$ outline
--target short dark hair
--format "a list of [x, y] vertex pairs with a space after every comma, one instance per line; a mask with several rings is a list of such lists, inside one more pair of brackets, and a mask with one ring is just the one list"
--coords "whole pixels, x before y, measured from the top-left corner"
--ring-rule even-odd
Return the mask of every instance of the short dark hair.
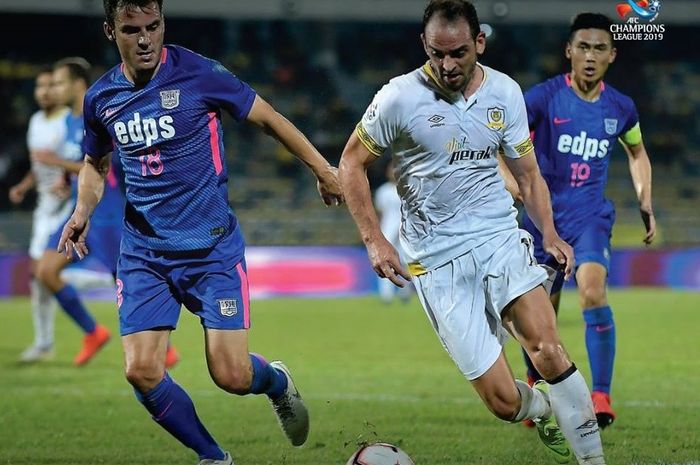
[[88, 61], [81, 57], [67, 57], [56, 62], [53, 67], [54, 70], [65, 68], [67, 69], [72, 80], [83, 80], [86, 86], [89, 86], [91, 79], [90, 72], [91, 74], [91, 67]]
[[573, 38], [574, 34], [579, 30], [584, 29], [598, 29], [606, 31], [610, 35], [610, 39], [614, 44], [611, 29], [612, 21], [606, 15], [599, 13], [584, 12], [577, 15], [573, 20], [570, 27], [569, 43]]
[[475, 41], [480, 31], [480, 26], [476, 10], [473, 4], [466, 0], [430, 0], [424, 11], [423, 20], [423, 29], [425, 30], [426, 26], [433, 16], [438, 15], [449, 21], [454, 21], [461, 17], [465, 19], [469, 25], [472, 37]]
[[138, 7], [147, 7], [152, 3], [156, 3], [161, 13], [162, 13], [163, 4], [163, 0], [103, 0], [103, 4], [107, 25], [114, 26], [116, 11], [120, 8], [129, 6]]

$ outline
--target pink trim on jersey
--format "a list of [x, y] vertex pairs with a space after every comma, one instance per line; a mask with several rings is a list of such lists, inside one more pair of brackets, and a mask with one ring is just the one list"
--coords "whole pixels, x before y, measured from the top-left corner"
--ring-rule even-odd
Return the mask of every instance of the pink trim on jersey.
[[243, 301], [244, 319], [244, 328], [250, 328], [250, 311], [249, 288], [248, 277], [240, 262], [236, 266], [237, 271], [241, 282], [241, 292]]
[[162, 64], [166, 63], [168, 54], [168, 49], [164, 47], [162, 49], [161, 60], [161, 64]]
[[215, 112], [209, 112], [208, 115], [210, 119], [208, 125], [209, 130], [210, 134], [210, 143], [212, 154], [212, 158], [215, 169], [216, 174], [218, 175], [222, 172], [223, 168], [220, 153], [219, 146], [218, 125], [217, 116]]

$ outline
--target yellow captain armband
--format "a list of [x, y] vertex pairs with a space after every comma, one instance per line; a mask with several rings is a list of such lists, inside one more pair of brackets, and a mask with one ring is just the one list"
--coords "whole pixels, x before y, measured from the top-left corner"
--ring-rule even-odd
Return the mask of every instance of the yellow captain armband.
[[360, 141], [365, 147], [369, 151], [376, 156], [381, 156], [385, 149], [385, 148], [380, 146], [367, 132], [363, 126], [361, 122], [356, 125], [355, 131]]
[[640, 126], [638, 122], [628, 131], [619, 138], [621, 142], [622, 142], [628, 146], [632, 146], [640, 144], [642, 141], [642, 136]]

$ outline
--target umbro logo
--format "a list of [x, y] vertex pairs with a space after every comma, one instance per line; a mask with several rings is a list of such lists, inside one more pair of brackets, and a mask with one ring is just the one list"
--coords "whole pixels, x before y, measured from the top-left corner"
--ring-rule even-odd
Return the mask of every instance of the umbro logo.
[[441, 122], [446, 118], [438, 114], [432, 116], [426, 120], [432, 124], [430, 126], [431, 128], [435, 127], [444, 126], [444, 123]]
[[597, 420], [595, 419], [590, 419], [583, 424], [576, 428], [577, 430], [590, 429], [598, 426]]

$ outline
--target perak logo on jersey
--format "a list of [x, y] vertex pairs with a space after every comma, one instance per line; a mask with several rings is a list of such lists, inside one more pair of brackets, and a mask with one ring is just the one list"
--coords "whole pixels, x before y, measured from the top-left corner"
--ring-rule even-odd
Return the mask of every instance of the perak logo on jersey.
[[665, 24], [653, 24], [659, 15], [661, 8], [661, 0], [626, 0], [627, 2], [616, 4], [616, 11], [621, 20], [625, 21], [625, 23], [619, 24], [612, 24], [610, 30], [614, 40], [618, 41], [627, 40], [662, 40], [665, 29]]
[[502, 129], [505, 125], [505, 110], [501, 108], [497, 107], [493, 107], [487, 109], [487, 125], [490, 129], [497, 130]]
[[486, 159], [491, 157], [491, 146], [484, 150], [472, 150], [470, 149], [468, 140], [466, 136], [462, 136], [460, 139], [452, 138], [445, 144], [445, 148], [448, 153], [450, 153], [450, 159], [449, 164], [451, 165], [456, 162], [478, 160]]

